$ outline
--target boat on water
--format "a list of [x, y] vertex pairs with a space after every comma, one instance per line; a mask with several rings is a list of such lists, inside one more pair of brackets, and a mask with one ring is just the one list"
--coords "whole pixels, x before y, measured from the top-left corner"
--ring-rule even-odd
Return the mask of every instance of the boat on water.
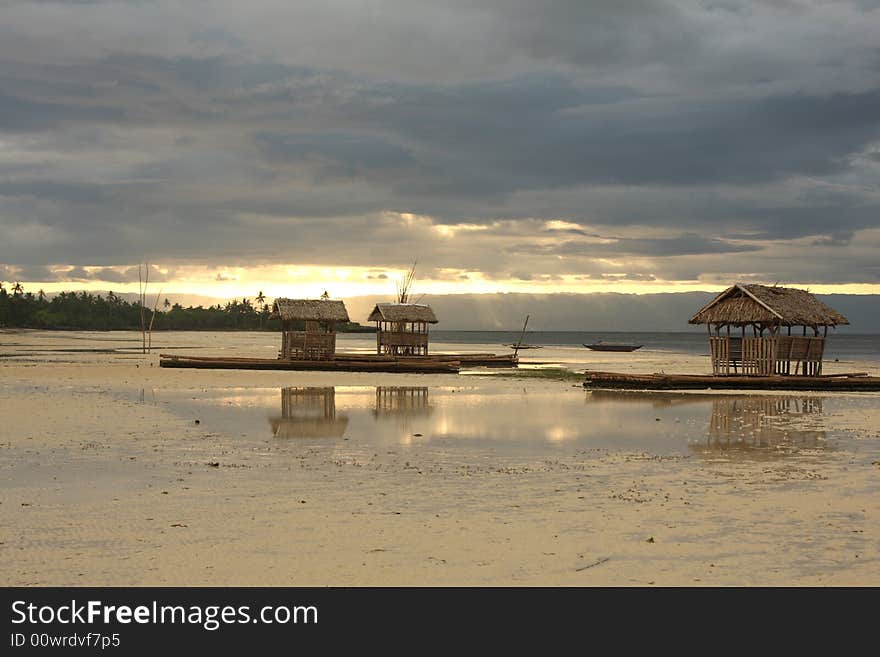
[[592, 350], [599, 351], [622, 352], [631, 352], [641, 348], [644, 345], [639, 345], [628, 343], [620, 343], [600, 341], [593, 344], [589, 344], [581, 343], [586, 347]]
[[520, 350], [529, 349], [534, 349], [541, 348], [543, 345], [535, 345], [524, 343], [520, 344], [516, 343], [510, 343], [501, 345], [507, 347], [514, 349]]

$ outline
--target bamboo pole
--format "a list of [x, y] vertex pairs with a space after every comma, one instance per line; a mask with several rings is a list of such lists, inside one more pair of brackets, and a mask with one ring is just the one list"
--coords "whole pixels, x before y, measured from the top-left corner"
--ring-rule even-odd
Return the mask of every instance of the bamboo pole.
[[[139, 263], [139, 304], [140, 322], [142, 333], [142, 353], [147, 354], [146, 345], [145, 305], [146, 287], [148, 283], [149, 272], [147, 263], [146, 272], [142, 273], [143, 264]], [[143, 280], [146, 276], [146, 281]]]
[[160, 289], [157, 295], [153, 308], [148, 330], [148, 340], [147, 353], [151, 353], [152, 341], [152, 329], [156, 314], [160, 298], [162, 293], [162, 289]]
[[514, 348], [514, 357], [517, 357], [518, 353], [518, 350], [521, 346], [529, 319], [530, 315], [527, 314], [520, 337]]

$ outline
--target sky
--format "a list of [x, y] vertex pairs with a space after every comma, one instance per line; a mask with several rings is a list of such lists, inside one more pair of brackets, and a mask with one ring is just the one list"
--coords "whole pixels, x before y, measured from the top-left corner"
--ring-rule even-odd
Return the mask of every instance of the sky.
[[735, 281], [794, 284], [822, 293], [880, 294], [880, 0], [690, 0], [339, 0], [303, 1], [0, 1], [0, 281], [23, 280], [26, 288], [137, 291], [138, 263], [151, 262], [151, 283], [170, 293], [240, 296], [394, 295], [396, 280], [418, 260], [417, 294], [718, 291]]

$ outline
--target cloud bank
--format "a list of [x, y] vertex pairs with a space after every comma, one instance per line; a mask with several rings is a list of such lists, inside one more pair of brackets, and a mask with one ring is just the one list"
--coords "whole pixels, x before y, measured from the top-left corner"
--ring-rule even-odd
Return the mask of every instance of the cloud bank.
[[828, 284], [880, 284], [880, 48], [880, 2], [627, 0], [580, 2], [574, 0], [254, 2], [95, 1], [91, 2], [5, 2], [0, 36], [0, 261], [9, 278], [85, 280], [124, 281], [137, 261], [161, 262], [172, 284], [177, 266], [248, 267], [254, 265], [401, 268], [418, 258], [424, 278], [442, 278], [444, 270], [500, 281], [553, 281], [554, 277], [599, 281], [723, 283], [735, 279]]

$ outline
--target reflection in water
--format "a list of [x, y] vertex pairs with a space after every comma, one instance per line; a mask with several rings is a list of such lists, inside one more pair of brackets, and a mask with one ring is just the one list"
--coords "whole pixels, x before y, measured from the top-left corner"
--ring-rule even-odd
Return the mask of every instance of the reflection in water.
[[425, 415], [430, 415], [433, 409], [428, 402], [428, 387], [403, 387], [381, 386], [376, 388], [375, 395], [375, 404], [374, 415], [378, 417], [386, 415], [406, 416]]
[[413, 437], [413, 421], [417, 418], [425, 418], [431, 415], [433, 410], [428, 401], [428, 387], [420, 387], [380, 386], [375, 389], [375, 406], [373, 410], [373, 414], [377, 421], [385, 419], [394, 421], [396, 427], [399, 432], [400, 441], [404, 443], [410, 443]]
[[268, 421], [276, 438], [347, 438], [346, 449], [369, 448], [378, 444], [437, 446], [463, 452], [491, 447], [508, 453], [518, 450], [546, 450], [552, 445], [577, 449], [599, 448], [649, 451], [653, 453], [695, 453], [709, 456], [720, 453], [743, 458], [793, 454], [805, 449], [827, 451], [824, 413], [836, 410], [836, 398], [799, 395], [692, 394], [655, 392], [598, 391], [561, 393], [557, 390], [531, 390], [527, 393], [507, 387], [482, 386], [471, 389], [383, 386], [343, 386], [322, 388], [292, 387], [281, 389], [281, 414], [277, 412], [278, 389], [268, 395], [254, 390], [231, 397], [227, 393], [212, 400], [224, 411], [224, 427], [241, 426], [245, 432], [251, 408], [266, 418], [266, 403], [274, 407]]
[[784, 454], [801, 449], [823, 449], [827, 447], [825, 430], [813, 428], [822, 422], [824, 398], [781, 395], [702, 394], [647, 391], [607, 391], [595, 390], [589, 394], [588, 403], [612, 404], [617, 403], [648, 406], [653, 409], [667, 409], [676, 413], [681, 409], [711, 405], [705, 439], [690, 439], [690, 449], [702, 453], [737, 450], [739, 455]]
[[716, 450], [769, 448], [774, 449], [790, 449], [819, 448], [825, 445], [826, 431], [806, 429], [796, 426], [798, 421], [812, 417], [819, 418], [823, 410], [823, 398], [781, 396], [713, 397], [709, 429], [705, 447]]
[[337, 416], [336, 412], [335, 387], [317, 388], [290, 387], [281, 389], [281, 417], [270, 417], [270, 423], [274, 437], [282, 438], [302, 438], [343, 437], [350, 421], [346, 415]]

